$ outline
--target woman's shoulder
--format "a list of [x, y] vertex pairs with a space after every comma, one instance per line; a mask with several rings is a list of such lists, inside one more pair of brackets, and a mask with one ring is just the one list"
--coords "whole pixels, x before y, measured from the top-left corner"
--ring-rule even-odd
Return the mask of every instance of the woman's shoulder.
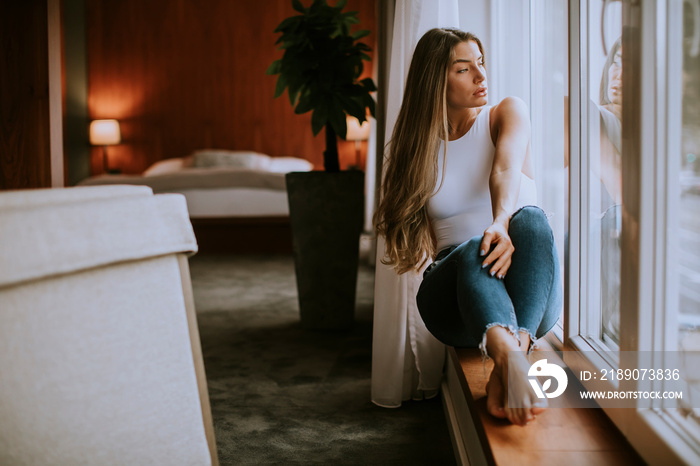
[[503, 99], [491, 108], [492, 117], [529, 116], [529, 112], [526, 104], [520, 97], [510, 96]]
[[510, 125], [529, 124], [529, 111], [527, 105], [520, 97], [510, 96], [505, 98], [495, 105], [490, 110], [490, 116], [492, 128], [496, 131], [505, 125]]
[[600, 114], [602, 119], [607, 122], [608, 121], [616, 120], [619, 124], [619, 121], [614, 113], [611, 106], [603, 105], [599, 107]]

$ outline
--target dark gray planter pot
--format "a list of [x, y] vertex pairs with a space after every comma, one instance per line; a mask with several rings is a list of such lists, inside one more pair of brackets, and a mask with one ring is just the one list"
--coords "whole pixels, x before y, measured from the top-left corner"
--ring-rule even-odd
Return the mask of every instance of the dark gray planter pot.
[[301, 323], [305, 329], [347, 329], [353, 325], [359, 253], [359, 239], [363, 224], [364, 194], [364, 173], [360, 171], [344, 171], [336, 173], [316, 172], [294, 172], [286, 175], [287, 186]]

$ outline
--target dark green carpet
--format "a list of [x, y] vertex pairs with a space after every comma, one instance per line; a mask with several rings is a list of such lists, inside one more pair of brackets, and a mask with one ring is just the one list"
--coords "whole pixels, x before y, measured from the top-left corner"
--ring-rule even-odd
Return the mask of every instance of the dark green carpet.
[[299, 326], [292, 256], [258, 256], [252, 257], [199, 255], [189, 259], [220, 462], [224, 465], [255, 464], [432, 465], [455, 464], [439, 397], [428, 401], [408, 402], [398, 409], [379, 408], [370, 402], [373, 274], [369, 267], [362, 267], [359, 275], [356, 325], [348, 332], [321, 332], [303, 331]]

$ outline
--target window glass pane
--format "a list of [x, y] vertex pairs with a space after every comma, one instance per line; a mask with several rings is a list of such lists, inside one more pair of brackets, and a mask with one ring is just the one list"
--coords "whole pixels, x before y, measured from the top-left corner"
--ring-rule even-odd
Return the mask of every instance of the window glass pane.
[[588, 4], [588, 32], [587, 36], [588, 64], [588, 89], [588, 120], [587, 125], [588, 149], [583, 166], [588, 172], [587, 214], [588, 218], [586, 270], [587, 274], [587, 304], [582, 321], [582, 333], [610, 349], [616, 349], [619, 343], [619, 312], [621, 212], [622, 90], [622, 57], [621, 30], [622, 18], [620, 1], [591, 0]]
[[[683, 21], [682, 115], [680, 185], [680, 198], [678, 214], [678, 266], [679, 340], [679, 350], [700, 352], [700, 25], [697, 21], [700, 14], [700, 1], [684, 2]], [[691, 389], [691, 395], [700, 396], [700, 385]]]
[[568, 187], [568, 175], [565, 164], [565, 115], [568, 90], [568, 31], [567, 2], [563, 0], [544, 0], [531, 3], [531, 39], [530, 56], [532, 75], [530, 97], [532, 121], [532, 134], [531, 151], [535, 168], [539, 204], [547, 214], [553, 231], [559, 255], [561, 270], [564, 270], [564, 249]]

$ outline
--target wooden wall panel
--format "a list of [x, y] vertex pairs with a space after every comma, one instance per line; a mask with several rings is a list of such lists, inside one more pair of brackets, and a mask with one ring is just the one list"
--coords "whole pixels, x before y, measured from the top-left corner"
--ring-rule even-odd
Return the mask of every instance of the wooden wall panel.
[[26, 1], [0, 0], [0, 49], [2, 53], [2, 65], [0, 69], [0, 189], [14, 189], [51, 187], [50, 122], [49, 118], [48, 33], [48, 19], [47, 0], [30, 0]]
[[[310, 114], [295, 115], [286, 95], [273, 100], [276, 77], [264, 75], [271, 62], [282, 54], [274, 44], [278, 37], [273, 31], [283, 19], [296, 13], [291, 6], [291, 0], [208, 0], [195, 2], [188, 0], [87, 0], [88, 85], [89, 118], [117, 118], [121, 123], [123, 143], [109, 148], [110, 164], [126, 173], [138, 173], [159, 159], [182, 156], [201, 148], [253, 150], [275, 156], [292, 155], [307, 158], [320, 168], [324, 146], [323, 132], [314, 139], [310, 127]], [[346, 9], [358, 11], [362, 29], [375, 30], [375, 0], [350, 0]], [[347, 165], [355, 159], [355, 147], [353, 142], [341, 142], [341, 156]], [[102, 172], [100, 150], [94, 148], [92, 156], [92, 174]], [[363, 41], [374, 48], [374, 32]], [[372, 64], [366, 61], [365, 75], [371, 75]]]

